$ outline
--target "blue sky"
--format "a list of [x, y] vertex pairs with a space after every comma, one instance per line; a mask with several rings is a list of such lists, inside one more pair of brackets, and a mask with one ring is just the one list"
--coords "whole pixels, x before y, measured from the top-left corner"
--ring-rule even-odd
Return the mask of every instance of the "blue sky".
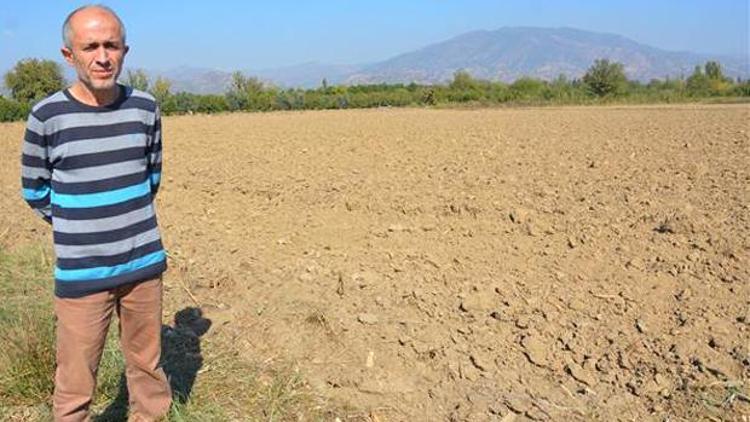
[[[105, 3], [117, 11], [126, 24], [131, 51], [127, 59], [129, 67], [164, 69], [185, 65], [229, 70], [270, 68], [314, 61], [323, 63], [352, 64], [378, 61], [473, 30], [515, 26], [568, 27], [620, 34], [639, 42], [663, 49], [718, 54], [749, 55], [750, 51], [749, 0], [606, 0], [504, 0], [419, 0], [241, 1], [114, 0]], [[60, 27], [66, 14], [83, 2], [56, 0], [2, 0], [0, 4], [0, 70], [6, 70], [21, 58], [32, 57], [59, 59]]]

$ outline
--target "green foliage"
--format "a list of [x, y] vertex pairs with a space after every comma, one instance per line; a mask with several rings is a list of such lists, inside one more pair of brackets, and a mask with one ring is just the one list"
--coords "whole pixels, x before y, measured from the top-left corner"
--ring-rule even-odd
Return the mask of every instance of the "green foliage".
[[133, 71], [128, 69], [125, 84], [135, 89], [142, 91], [148, 91], [149, 87], [149, 81], [148, 77], [145, 72], [141, 69], [137, 69]]
[[0, 122], [7, 122], [25, 119], [30, 111], [31, 107], [29, 103], [10, 100], [0, 96]]
[[[322, 109], [338, 109], [415, 106], [440, 106], [446, 104], [468, 103], [474, 105], [487, 105], [513, 103], [528, 104], [585, 104], [618, 100], [632, 102], [667, 102], [692, 101], [714, 96], [750, 96], [750, 84], [746, 81], [732, 81], [724, 75], [720, 63], [712, 61], [700, 66], [686, 79], [655, 79], [647, 83], [627, 80], [622, 64], [603, 59], [594, 62], [582, 79], [570, 79], [563, 74], [551, 81], [522, 76], [512, 83], [477, 79], [465, 70], [458, 70], [447, 84], [423, 85], [414, 82], [407, 84], [332, 85], [323, 77], [320, 87], [312, 89], [280, 89], [238, 72], [233, 73], [230, 85], [224, 95], [201, 95], [183, 92], [173, 93], [170, 81], [159, 77], [149, 89], [165, 114], [219, 113], [223, 112]], [[25, 118], [29, 110], [28, 103], [0, 98], [0, 121], [20, 120]], [[140, 90], [149, 87], [148, 78], [142, 70], [128, 71], [127, 82]]]
[[478, 83], [466, 70], [460, 70], [455, 72], [453, 81], [451, 82], [449, 86], [452, 90], [461, 91], [473, 90], [479, 88]]
[[523, 77], [518, 79], [509, 86], [510, 94], [510, 99], [517, 101], [526, 101], [543, 99], [549, 96], [547, 92], [547, 87], [544, 81], [538, 79], [527, 77]]
[[726, 79], [723, 74], [723, 72], [719, 63], [715, 61], [707, 61], [704, 66], [705, 74], [709, 80], [716, 80], [725, 81]]
[[154, 83], [152, 88], [150, 92], [154, 97], [163, 110], [163, 106], [170, 96], [171, 94], [171, 83], [167, 78], [158, 77]]
[[19, 102], [26, 103], [31, 103], [36, 102], [57, 91], [61, 90], [64, 85], [64, 80], [60, 66], [56, 62], [49, 60], [41, 60], [40, 59], [25, 59], [17, 62], [13, 69], [6, 73], [4, 80], [5, 85], [11, 92], [13, 99]]
[[52, 393], [55, 361], [51, 282], [51, 261], [46, 251], [35, 249], [22, 250], [15, 253], [4, 252], [0, 244], [0, 296], [4, 298], [0, 303], [0, 342], [3, 346], [3, 352], [0, 356], [0, 407], [11, 405], [26, 405], [46, 401]]
[[230, 87], [225, 96], [227, 103], [231, 110], [254, 110], [265, 111], [273, 109], [276, 102], [276, 90], [273, 88], [266, 88], [261, 81], [254, 77], [247, 77], [240, 72], [233, 72]]
[[607, 59], [597, 59], [582, 78], [583, 82], [591, 93], [598, 97], [615, 96], [623, 94], [627, 85], [627, 79], [624, 72], [624, 68], [621, 63], [611, 62]]

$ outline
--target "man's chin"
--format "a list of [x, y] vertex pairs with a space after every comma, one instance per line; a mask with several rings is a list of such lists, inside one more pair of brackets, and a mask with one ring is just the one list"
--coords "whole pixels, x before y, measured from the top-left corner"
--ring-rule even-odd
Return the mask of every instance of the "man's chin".
[[116, 85], [116, 79], [94, 79], [89, 81], [89, 87], [92, 91], [101, 92], [108, 92], [112, 90]]

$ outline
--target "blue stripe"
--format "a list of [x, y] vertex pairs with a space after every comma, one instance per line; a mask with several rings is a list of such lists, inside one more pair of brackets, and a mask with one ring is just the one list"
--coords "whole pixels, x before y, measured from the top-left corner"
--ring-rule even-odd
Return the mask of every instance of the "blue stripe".
[[100, 267], [84, 269], [70, 270], [63, 270], [56, 267], [55, 272], [55, 276], [56, 280], [66, 282], [83, 281], [101, 279], [118, 276], [122, 274], [129, 273], [165, 260], [166, 256], [164, 249], [131, 261], [127, 263], [110, 267]]
[[46, 185], [41, 187], [37, 189], [25, 189], [27, 188], [22, 189], [24, 199], [30, 201], [45, 199], [50, 192], [50, 186]]
[[55, 205], [66, 208], [86, 208], [106, 206], [124, 202], [150, 193], [150, 184], [146, 180], [144, 183], [120, 189], [109, 191], [96, 193], [75, 195], [76, 194], [60, 194], [53, 192], [51, 200], [53, 205]]
[[156, 172], [151, 174], [151, 184], [154, 185], [158, 185], [160, 182], [161, 174], [160, 172]]

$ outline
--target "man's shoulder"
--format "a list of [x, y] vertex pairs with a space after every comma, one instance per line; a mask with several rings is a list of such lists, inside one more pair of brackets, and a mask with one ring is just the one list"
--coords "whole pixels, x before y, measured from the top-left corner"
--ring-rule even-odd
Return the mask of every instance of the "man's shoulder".
[[127, 86], [125, 86], [126, 94], [127, 99], [134, 99], [149, 105], [150, 106], [155, 108], [157, 104], [154, 96], [147, 92], [143, 91]]
[[56, 109], [58, 109], [60, 105], [69, 101], [64, 92], [64, 90], [60, 90], [48, 96], [35, 104], [31, 110], [31, 115], [43, 122], [56, 113]]

